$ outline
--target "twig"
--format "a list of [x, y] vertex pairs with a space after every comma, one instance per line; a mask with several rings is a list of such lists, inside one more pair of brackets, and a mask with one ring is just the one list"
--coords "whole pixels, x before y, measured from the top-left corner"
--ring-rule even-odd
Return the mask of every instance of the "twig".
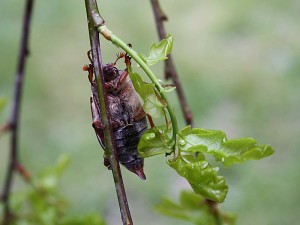
[[14, 174], [15, 168], [18, 163], [18, 134], [19, 120], [21, 101], [23, 85], [24, 73], [26, 61], [26, 57], [29, 54], [28, 47], [29, 32], [33, 6], [34, 0], [26, 0], [25, 8], [23, 20], [21, 42], [19, 52], [18, 63], [16, 75], [14, 95], [12, 112], [9, 124], [11, 128], [11, 132], [10, 155], [9, 164], [7, 170], [6, 178], [2, 194], [2, 200], [4, 204], [4, 224], [9, 224], [11, 214], [9, 202], [11, 190], [13, 174]]
[[[175, 66], [173, 62], [172, 55], [169, 55], [167, 60], [165, 62], [165, 79], [173, 79], [174, 84], [176, 87], [177, 92], [179, 100], [180, 101], [185, 118], [186, 124], [193, 126], [193, 121], [192, 114], [185, 97], [184, 92], [179, 79], [177, 73]], [[166, 36], [165, 28], [163, 23], [167, 20], [167, 16], [166, 15], [162, 10], [161, 8], [158, 0], [151, 0], [151, 3], [153, 11], [155, 18], [157, 30], [159, 37], [160, 40], [164, 39]], [[205, 203], [208, 207], [215, 220], [216, 225], [218, 225], [222, 224], [222, 223], [219, 210], [217, 207], [217, 203], [206, 198]]]
[[[182, 87], [174, 64], [173, 61], [172, 55], [170, 54], [165, 62], [165, 79], [167, 80], [171, 78], [173, 82], [176, 87], [176, 91], [180, 102], [185, 119], [186, 123], [193, 126], [193, 120], [191, 111], [189, 107]], [[164, 39], [166, 36], [166, 34], [163, 22], [167, 20], [167, 16], [166, 15], [162, 10], [159, 4], [158, 0], [151, 0], [152, 7], [155, 18], [158, 35], [160, 40]]]
[[217, 206], [218, 206], [218, 203], [208, 199], [205, 199], [204, 202], [208, 207], [210, 212], [214, 218], [215, 222], [215, 225], [220, 225], [224, 224], [222, 222], [221, 214]]
[[112, 133], [112, 129], [110, 123], [110, 118], [108, 105], [107, 101], [105, 88], [104, 81], [101, 52], [99, 38], [99, 32], [95, 29], [95, 25], [92, 18], [95, 13], [97, 13], [97, 23], [103, 24], [104, 22], [103, 18], [99, 14], [96, 0], [85, 0], [86, 10], [87, 14], [89, 31], [90, 41], [92, 51], [94, 71], [97, 84], [98, 91], [98, 95], [101, 113], [101, 120], [104, 130], [105, 151], [108, 157], [112, 171], [120, 209], [121, 215], [122, 220], [124, 225], [131, 225], [133, 224], [127, 200], [125, 189], [119, 164], [117, 160], [115, 149], [113, 145]]

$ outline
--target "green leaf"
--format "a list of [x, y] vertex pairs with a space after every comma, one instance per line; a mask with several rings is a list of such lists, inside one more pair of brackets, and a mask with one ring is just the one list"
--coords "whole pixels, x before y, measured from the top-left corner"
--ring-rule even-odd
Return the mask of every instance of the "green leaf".
[[181, 206], [166, 198], [162, 198], [160, 204], [156, 205], [155, 209], [161, 213], [170, 217], [186, 220], [190, 220], [191, 218], [191, 216], [186, 213]]
[[[216, 224], [214, 216], [209, 209], [207, 204], [205, 204], [205, 199], [199, 195], [196, 194], [190, 191], [182, 191], [180, 194], [180, 200], [178, 204], [166, 198], [163, 198], [160, 203], [154, 208], [159, 212], [169, 217], [183, 220], [191, 222], [198, 225], [214, 225]], [[229, 214], [222, 212], [221, 217], [221, 223], [224, 225], [234, 225], [234, 219], [236, 218]]]
[[[106, 224], [101, 216], [96, 213], [89, 213], [85, 215], [74, 216], [67, 212], [68, 208], [68, 205], [63, 196], [58, 192], [57, 179], [59, 179], [69, 162], [69, 156], [63, 154], [58, 160], [55, 165], [43, 171], [38, 177], [34, 178], [34, 185], [27, 185], [24, 189], [17, 192], [11, 193], [10, 206], [15, 215], [13, 224], [18, 225], [87, 225], [85, 224], [94, 225], [104, 225]], [[54, 179], [56, 184], [46, 185], [49, 183], [44, 181], [50, 179]], [[2, 211], [1, 213], [2, 202], [0, 202], [0, 218]]]
[[172, 168], [176, 170], [178, 174], [186, 178], [195, 192], [196, 193], [201, 195], [206, 198], [210, 199], [217, 202], [223, 202], [225, 198], [228, 191], [228, 187], [226, 183], [225, 178], [221, 176], [218, 176], [218, 172], [219, 168], [217, 167], [211, 167], [207, 161], [203, 159], [201, 155], [193, 158], [195, 159], [187, 162], [187, 158], [183, 158], [178, 156], [176, 160], [169, 160], [168, 163]]
[[271, 155], [274, 153], [274, 149], [271, 146], [267, 145], [256, 145], [257, 141], [251, 138], [242, 138], [244, 139], [239, 139], [229, 140], [223, 143], [222, 144], [220, 150], [216, 150], [210, 153], [215, 156], [215, 157], [217, 161], [219, 161], [223, 162], [225, 166], [229, 166], [235, 163], [241, 163], [247, 160], [255, 160], [263, 158]]
[[42, 187], [40, 188], [52, 189], [56, 188], [58, 183], [58, 181], [63, 172], [64, 172], [70, 161], [70, 157], [68, 155], [64, 154], [65, 155], [61, 155], [54, 166], [44, 170], [38, 177], [38, 186]]
[[166, 59], [167, 59], [167, 55], [171, 53], [173, 45], [173, 37], [170, 33], [166, 38], [162, 40], [158, 43], [157, 44], [155, 43], [151, 45], [149, 52], [149, 56], [147, 57], [143, 55], [140, 55], [142, 59], [146, 62], [148, 66], [151, 66], [157, 63]]
[[154, 84], [146, 83], [143, 82], [139, 74], [130, 70], [129, 69], [129, 74], [135, 89], [137, 91], [144, 103], [143, 106], [144, 111], [149, 115], [154, 118], [157, 118], [165, 116], [165, 111], [164, 109], [166, 106], [165, 102], [161, 99], [157, 93], [156, 93]]
[[64, 154], [60, 156], [57, 161], [55, 166], [53, 168], [54, 173], [58, 176], [61, 176], [69, 164], [70, 160], [70, 156], [66, 154]]
[[58, 193], [57, 183], [58, 183], [57, 179], [61, 174], [67, 164], [68, 157], [62, 156], [56, 165], [48, 169], [41, 173], [38, 177], [34, 178], [34, 182], [33, 185], [28, 186], [23, 190], [16, 193], [13, 193], [11, 201], [11, 206], [14, 212], [18, 216], [15, 224], [41, 224], [46, 225], [59, 224], [60, 219], [62, 218], [66, 210], [67, 206], [65, 199]]
[[[161, 213], [167, 216], [174, 218], [192, 222], [195, 224], [201, 224], [200, 221], [207, 222], [202, 224], [213, 225], [213, 221], [212, 219], [209, 223], [206, 217], [209, 216], [208, 212], [207, 207], [203, 204], [204, 198], [199, 195], [186, 191], [182, 191], [180, 195], [180, 200], [179, 204], [172, 201], [166, 198], [162, 198], [160, 204], [156, 205], [155, 209]], [[190, 194], [190, 196], [186, 195]], [[188, 197], [189, 199], [185, 198]]]
[[170, 139], [168, 135], [169, 130], [167, 130], [166, 126], [160, 126], [162, 127], [157, 127], [151, 128], [144, 133], [139, 142], [138, 146], [138, 150], [141, 156], [145, 158], [148, 157], [160, 154], [167, 154], [171, 152], [172, 152], [172, 146], [170, 143]]
[[194, 224], [201, 225], [215, 225], [212, 215], [210, 215], [208, 210], [205, 205], [201, 204], [201, 201], [198, 202], [199, 208], [187, 208], [184, 206], [180, 204], [178, 204], [166, 198], [161, 199], [161, 203], [156, 206], [155, 209], [162, 214], [175, 219], [180, 219], [186, 221], [188, 221]]
[[200, 209], [204, 207], [204, 205], [202, 204], [205, 199], [201, 196], [191, 191], [181, 191], [180, 196], [180, 203], [184, 208], [191, 209]]
[[179, 147], [184, 151], [195, 152], [200, 152], [212, 154], [215, 157], [216, 161], [221, 161], [225, 166], [229, 166], [236, 163], [241, 163], [247, 160], [260, 159], [268, 156], [274, 153], [274, 149], [268, 145], [257, 145], [257, 141], [251, 138], [247, 138], [228, 140], [224, 132], [216, 130], [207, 130], [196, 128], [191, 129], [189, 125], [181, 131], [181, 138]]
[[83, 216], [77, 217], [68, 218], [62, 221], [59, 225], [104, 225], [106, 224], [102, 217], [99, 214], [95, 213], [90, 213], [88, 214]]

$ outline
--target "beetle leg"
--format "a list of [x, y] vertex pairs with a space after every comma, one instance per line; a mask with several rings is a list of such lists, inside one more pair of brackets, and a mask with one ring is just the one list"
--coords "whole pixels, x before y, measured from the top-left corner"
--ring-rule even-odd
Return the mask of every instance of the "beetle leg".
[[83, 68], [84, 71], [88, 71], [88, 78], [91, 84], [93, 81], [93, 72], [94, 70], [92, 64], [88, 64], [90, 65], [84, 65]]
[[145, 117], [145, 113], [142, 106], [140, 106], [137, 110], [136, 108], [136, 112], [135, 112], [133, 117], [135, 121], [138, 121]]
[[114, 87], [113, 86], [111, 83], [105, 83], [105, 89], [108, 90], [106, 91], [113, 90]]
[[95, 120], [97, 121], [93, 121], [92, 124], [93, 127], [97, 133], [98, 133], [102, 132], [103, 128], [104, 128], [100, 120]]
[[119, 86], [125, 81], [129, 74], [128, 71], [125, 70], [125, 72], [124, 70], [120, 77], [119, 82], [118, 80], [117, 86]]
[[90, 49], [87, 53], [87, 55], [91, 63], [91, 64], [88, 64], [87, 66], [87, 64], [83, 66], [83, 70], [86, 71], [88, 71], [88, 78], [91, 84], [93, 80], [93, 75], [94, 69], [92, 63], [93, 63], [91, 52], [91, 51]]
[[[131, 66], [131, 58], [126, 52], [125, 59], [125, 63], [128, 69], [129, 66]], [[130, 44], [126, 44], [131, 48], [132, 48], [132, 44], [128, 43]]]
[[125, 56], [125, 62], [127, 69], [130, 65], [131, 67], [131, 58], [127, 53]]
[[95, 103], [92, 96], [90, 99], [90, 101], [91, 107], [93, 120], [92, 125], [96, 132], [97, 133], [101, 132], [103, 129], [104, 128], [102, 124], [100, 119], [99, 110], [96, 104], [96, 101]]
[[111, 166], [108, 158], [104, 152], [103, 157], [104, 160], [103, 163], [109, 170], [111, 170]]
[[155, 125], [151, 116], [147, 114], [148, 122], [149, 120], [150, 125], [152, 128], [156, 126]]
[[101, 120], [100, 115], [100, 111], [97, 100], [95, 97], [95, 94], [93, 89], [96, 87], [92, 86], [92, 97], [90, 98], [90, 102], [92, 114], [92, 125], [94, 129], [99, 142], [103, 149], [105, 149], [104, 142], [103, 128], [104, 128], [102, 123]]

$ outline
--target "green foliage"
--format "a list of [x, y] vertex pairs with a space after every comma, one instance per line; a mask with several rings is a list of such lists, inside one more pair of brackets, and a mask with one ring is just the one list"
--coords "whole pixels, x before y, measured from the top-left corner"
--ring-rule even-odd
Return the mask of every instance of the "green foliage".
[[172, 50], [173, 44], [173, 37], [170, 33], [166, 38], [162, 40], [158, 43], [153, 43], [149, 51], [149, 56], [147, 57], [143, 55], [140, 55], [141, 58], [145, 61], [148, 66], [151, 66], [157, 63], [166, 59], [167, 59], [168, 54], [170, 54]]
[[181, 137], [179, 142], [179, 146], [182, 151], [193, 152], [202, 152], [211, 154], [215, 157], [216, 161], [220, 161], [226, 166], [230, 166], [235, 163], [241, 163], [247, 160], [256, 159], [260, 159], [268, 156], [274, 153], [274, 149], [268, 145], [263, 145], [257, 146], [257, 141], [251, 138], [236, 139], [232, 140], [228, 140], [224, 132], [217, 130], [208, 130], [196, 128], [192, 129], [189, 125], [181, 131]]
[[175, 160], [169, 160], [168, 163], [172, 168], [176, 170], [178, 174], [187, 179], [193, 189], [196, 193], [201, 195], [206, 198], [210, 199], [217, 202], [223, 202], [225, 198], [228, 191], [228, 187], [224, 177], [218, 175], [219, 167], [211, 167], [209, 163], [205, 160], [203, 154], [198, 154], [198, 156], [189, 155], [177, 157]]
[[[235, 163], [239, 163], [253, 159], [259, 159], [271, 155], [274, 151], [271, 146], [265, 145], [257, 146], [256, 141], [250, 138], [228, 140], [224, 132], [216, 130], [208, 130], [196, 128], [192, 128], [189, 126], [179, 132], [178, 139], [175, 146], [179, 154], [172, 159], [168, 160], [168, 164], [179, 173], [178, 174], [186, 178], [195, 192], [207, 198], [217, 202], [223, 202], [228, 191], [228, 187], [225, 178], [218, 175], [219, 167], [213, 167], [205, 159], [204, 153], [209, 153], [213, 155], [217, 161], [221, 161], [225, 166], [229, 166]], [[155, 127], [148, 130], [142, 137], [138, 146], [139, 151], [142, 157], [148, 157], [159, 154], [169, 154], [173, 152], [172, 143], [168, 135], [168, 131], [165, 126], [160, 126], [159, 128]]]
[[[132, 70], [131, 66], [129, 66], [128, 71], [133, 84], [137, 92], [138, 92], [144, 103], [143, 108], [146, 113], [152, 117], [155, 118], [166, 116], [165, 108], [167, 107], [166, 99], [162, 97], [162, 92], [166, 93], [173, 91], [176, 87], [166, 88], [161, 87], [160, 91], [154, 83], [146, 83], [141, 79], [140, 75]], [[167, 59], [168, 54], [170, 54], [172, 50], [173, 44], [173, 37], [170, 33], [166, 38], [157, 43], [152, 44], [149, 51], [149, 56], [147, 57], [141, 54], [137, 54], [140, 56], [138, 58], [146, 63], [147, 66], [151, 66], [163, 60]], [[155, 84], [160, 86], [159, 81]], [[152, 77], [157, 81], [156, 77]]]
[[[178, 219], [184, 220], [196, 225], [216, 225], [215, 218], [208, 206], [205, 202], [206, 200], [201, 196], [191, 192], [187, 191], [181, 191], [180, 196], [179, 203], [176, 203], [164, 197], [159, 204], [155, 207], [157, 211], [167, 216]], [[222, 213], [220, 216], [220, 221], [221, 219], [223, 225], [235, 225], [235, 215]]]
[[39, 175], [35, 181], [35, 186], [46, 190], [56, 190], [58, 185], [58, 182], [63, 173], [68, 165], [70, 160], [69, 156], [65, 155], [62, 155], [57, 161], [55, 165], [54, 166], [43, 170]]
[[165, 102], [159, 97], [159, 96], [156, 92], [154, 85], [149, 83], [144, 83], [138, 73], [134, 72], [130, 69], [129, 70], [129, 75], [131, 79], [135, 89], [138, 92], [144, 103], [143, 108], [146, 113], [154, 118], [164, 117], [165, 113], [164, 109], [166, 106]]
[[[165, 112], [163, 108], [167, 107], [172, 124], [173, 134], [172, 138], [169, 137], [168, 120], [166, 119], [166, 125], [152, 128], [147, 131], [142, 137], [138, 146], [138, 150], [142, 157], [148, 157], [160, 154], [173, 154], [173, 159], [168, 160], [168, 164], [189, 182], [195, 193], [199, 194], [208, 199], [218, 202], [223, 202], [228, 191], [228, 187], [225, 178], [218, 175], [219, 167], [212, 167], [206, 159], [204, 153], [213, 155], [216, 161], [220, 161], [225, 166], [229, 166], [236, 163], [241, 163], [248, 160], [264, 158], [274, 153], [274, 149], [268, 145], [257, 145], [257, 141], [251, 138], [228, 140], [224, 132], [216, 130], [209, 130], [187, 127], [181, 130], [178, 130], [176, 117], [168, 105], [162, 103], [168, 102], [164, 93], [168, 91], [157, 86], [157, 78], [151, 78], [152, 82], [156, 84], [144, 84], [140, 76], [129, 68], [129, 73], [135, 88], [143, 100], [145, 112], [156, 118], [163, 116]], [[150, 49], [149, 58], [142, 57], [148, 65], [152, 65], [157, 62], [165, 59], [172, 49], [173, 37], [169, 36], [157, 44], [153, 44]], [[148, 68], [143, 66], [146, 73], [149, 75]]]
[[67, 215], [68, 206], [67, 202], [58, 190], [58, 183], [60, 178], [68, 165], [70, 160], [69, 156], [62, 155], [58, 160], [55, 165], [42, 171], [38, 176], [30, 181], [31, 186], [27, 186], [26, 189], [12, 194], [11, 205], [13, 212], [16, 216], [13, 222], [14, 225], [72, 225], [70, 224], [81, 225], [87, 224], [96, 225], [105, 225], [104, 221], [99, 215], [94, 213], [76, 217], [71, 217]]
[[100, 214], [95, 213], [91, 213], [80, 217], [74, 218], [67, 218], [62, 221], [59, 225], [91, 225], [104, 225], [106, 224], [103, 219], [98, 215]]
[[[299, 175], [299, 137], [300, 88], [300, 45], [297, 37], [300, 32], [299, 9], [299, 0], [292, 0], [287, 2], [280, 0], [254, 1], [190, 1], [188, 5], [183, 1], [175, 1], [170, 4], [161, 0], [162, 7], [169, 19], [165, 24], [168, 31], [172, 31], [174, 38], [173, 54], [180, 77], [190, 104], [197, 127], [225, 130], [228, 138], [233, 138], [228, 132], [235, 133], [235, 137], [245, 137], [241, 133], [256, 137], [259, 143], [271, 143], [276, 149], [276, 156], [245, 165], [237, 165], [230, 169], [235, 175], [242, 174], [234, 184], [234, 190], [229, 183], [230, 194], [225, 206], [237, 209], [241, 215], [240, 224], [246, 225], [261, 224], [299, 224]], [[84, 176], [80, 182], [87, 187], [96, 178], [85, 175], [99, 164], [98, 152], [92, 150], [95, 144], [91, 139], [90, 126], [85, 125], [89, 109], [86, 104], [89, 89], [80, 87], [87, 82], [85, 75], [79, 74], [80, 66], [86, 61], [87, 35], [85, 31], [78, 31], [80, 27], [85, 27], [85, 12], [81, 1], [72, 1], [72, 8], [67, 1], [39, 1], [34, 10], [32, 32], [30, 36], [30, 53], [25, 82], [25, 92], [21, 112], [21, 147], [24, 151], [25, 160], [34, 168], [64, 149], [72, 149], [72, 160], [67, 172], [72, 179], [67, 179], [63, 184], [67, 186], [75, 186], [78, 174], [75, 167], [85, 157], [89, 157], [89, 162], [85, 164]], [[137, 1], [105, 1], [104, 15], [107, 23], [114, 27], [115, 33], [124, 34], [128, 43], [132, 43], [134, 47], [143, 46], [156, 38], [151, 15], [143, 16], [145, 11], [150, 13], [149, 4], [139, 4], [137, 13], [128, 13], [137, 7]], [[0, 25], [10, 29], [0, 29], [1, 46], [0, 57], [0, 96], [11, 96], [16, 63], [23, 4], [13, 1], [1, 1]], [[159, 224], [159, 217], [155, 217], [145, 205], [134, 217], [135, 221], [147, 221], [151, 219], [151, 224]], [[5, 141], [10, 136], [0, 137], [0, 180], [4, 181], [6, 160], [5, 153], [6, 148]], [[97, 188], [95, 184], [91, 189], [90, 208], [97, 207], [100, 198], [107, 196], [106, 188]], [[149, 202], [156, 193], [156, 182], [149, 182], [147, 189], [148, 193], [142, 196], [136, 195], [129, 199], [129, 204], [139, 197], [140, 201]], [[146, 171], [149, 178], [159, 169], [164, 169], [166, 165], [161, 165], [161, 160], [146, 160]], [[104, 62], [112, 62], [117, 49], [102, 42]], [[73, 87], [72, 99], [77, 101], [73, 104], [62, 104], [58, 96], [64, 96]], [[11, 109], [10, 99], [1, 114], [0, 124], [6, 122]], [[80, 206], [83, 197], [79, 194], [75, 194], [71, 197], [76, 211], [83, 210]], [[171, 177], [164, 180], [160, 178], [163, 193]], [[181, 116], [175, 96], [173, 101], [179, 120]], [[125, 24], [116, 22], [116, 19], [132, 21]], [[102, 169], [96, 172], [101, 176], [108, 172]], [[134, 183], [128, 182], [127, 189], [135, 188]], [[70, 77], [76, 76], [71, 85], [67, 85]], [[71, 130], [74, 138], [70, 141], [67, 134]], [[192, 21], [201, 21], [201, 26], [194, 25]], [[45, 132], [38, 141], [36, 139], [44, 129]], [[65, 120], [71, 115], [73, 123]], [[41, 153], [39, 142], [45, 147]], [[49, 122], [45, 125], [45, 114]], [[181, 221], [174, 221], [176, 224], [182, 225]], [[220, 167], [220, 174], [225, 175]], [[73, 37], [71, 43], [68, 37]], [[162, 155], [155, 157], [166, 158]], [[173, 172], [172, 177], [178, 175]]]
[[168, 135], [168, 130], [165, 125], [158, 127], [154, 127], [147, 130], [141, 138], [138, 145], [139, 152], [141, 156], [145, 158], [148, 157], [160, 154], [169, 154], [173, 151], [172, 148], [172, 144], [170, 144], [170, 139]]
[[217, 202], [223, 202], [228, 191], [228, 187], [226, 183], [225, 178], [217, 175], [219, 168], [217, 167], [211, 167], [210, 165], [205, 159], [204, 153], [209, 153], [213, 155], [217, 161], [222, 162], [225, 166], [229, 166], [235, 163], [239, 163], [253, 159], [259, 159], [271, 155], [274, 151], [272, 147], [267, 145], [257, 146], [256, 141], [250, 138], [228, 140], [224, 132], [216, 130], [207, 130], [196, 128], [192, 128], [189, 126], [180, 131], [178, 146], [179, 155], [177, 158], [168, 161], [170, 166], [178, 172], [178, 174], [186, 178], [195, 192], [207, 198]]

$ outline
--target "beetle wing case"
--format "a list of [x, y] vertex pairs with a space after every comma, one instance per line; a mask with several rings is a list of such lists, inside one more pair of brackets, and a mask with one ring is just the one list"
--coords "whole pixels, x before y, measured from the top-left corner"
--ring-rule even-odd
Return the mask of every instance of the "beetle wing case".
[[142, 135], [147, 129], [147, 125], [146, 116], [140, 120], [122, 127], [120, 127], [113, 132], [114, 136], [115, 145], [119, 161], [123, 165], [130, 171], [135, 173], [143, 179], [145, 179], [145, 176], [143, 172], [143, 168], [144, 160], [139, 154], [137, 150], [137, 146]]

